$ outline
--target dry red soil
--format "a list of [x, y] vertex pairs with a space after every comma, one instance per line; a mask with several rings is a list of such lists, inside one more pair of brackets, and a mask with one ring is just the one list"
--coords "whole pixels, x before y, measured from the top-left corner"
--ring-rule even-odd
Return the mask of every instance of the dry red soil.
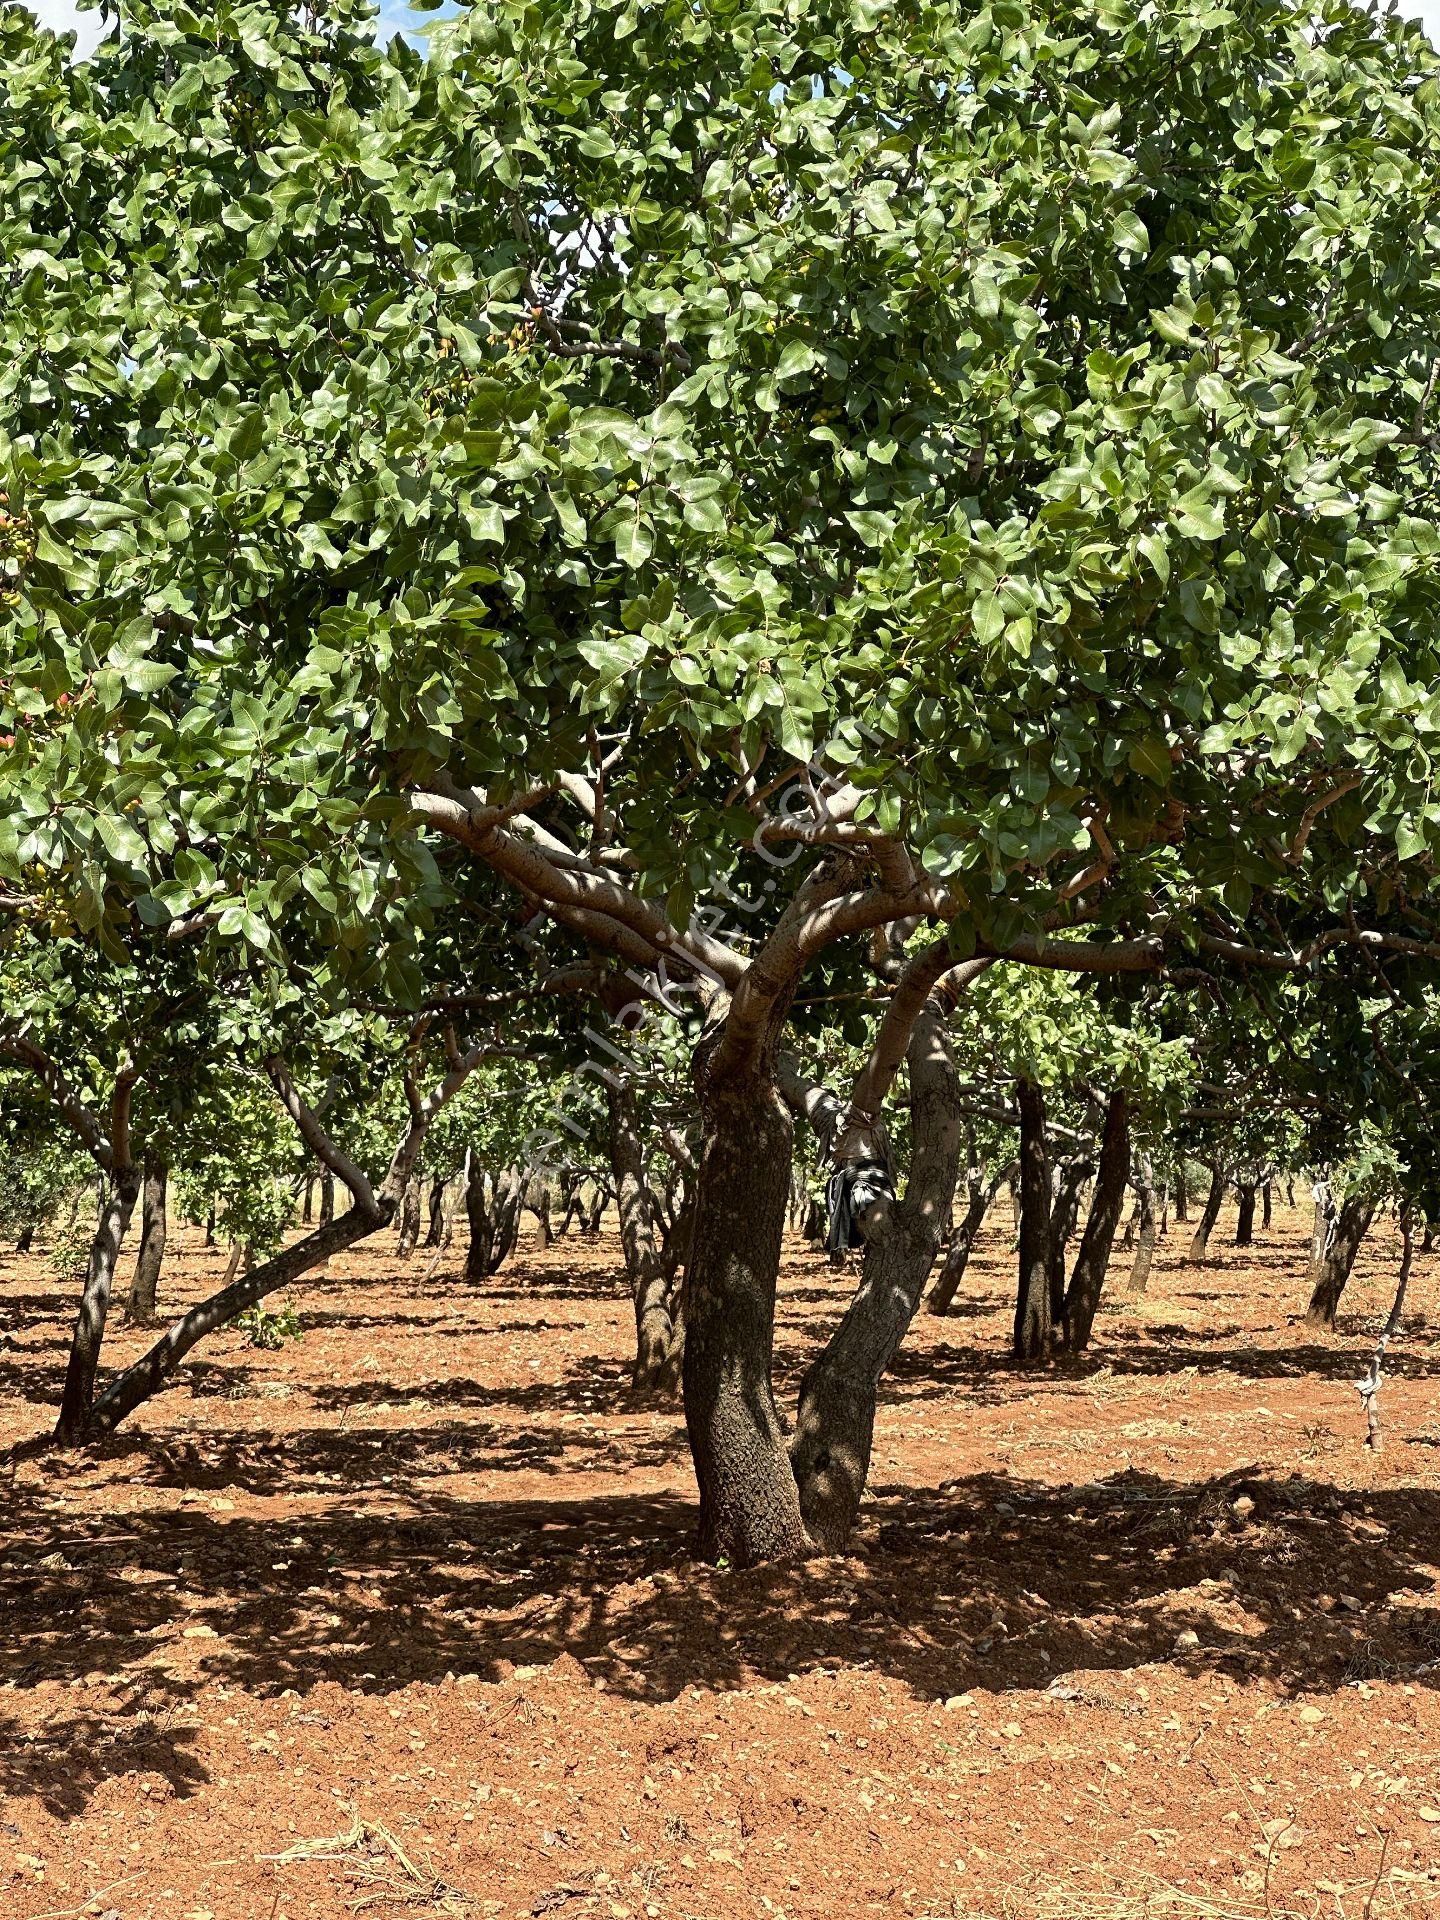
[[[272, 1354], [227, 1330], [98, 1457], [58, 1457], [25, 1447], [52, 1419], [73, 1302], [40, 1257], [0, 1265], [0, 1915], [232, 1920], [423, 1916], [984, 1916], [1044, 1920], [1326, 1915], [1362, 1920], [1440, 1907], [1440, 1454], [1432, 1260], [1422, 1260], [1383, 1399], [1384, 1450], [1368, 1453], [1353, 1386], [1393, 1285], [1394, 1235], [1367, 1244], [1333, 1342], [1301, 1327], [1308, 1221], [1288, 1213], [1253, 1247], [1187, 1270], [1173, 1229], [1144, 1300], [1125, 1297], [1119, 1256], [1093, 1355], [1078, 1368], [1019, 1370], [1007, 1359], [1009, 1235], [992, 1229], [950, 1319], [921, 1318], [883, 1389], [869, 1504], [852, 1552], [802, 1566], [737, 1574], [692, 1560], [693, 1482], [678, 1408], [632, 1402], [625, 1386], [629, 1321], [614, 1237], [527, 1252], [477, 1295], [444, 1263], [370, 1247], [296, 1291], [304, 1336]], [[843, 1303], [847, 1280], [796, 1246], [784, 1272], [778, 1366], [785, 1394]], [[216, 1284], [220, 1262], [189, 1237], [162, 1282], [172, 1309]], [[112, 1360], [138, 1352], [142, 1336], [116, 1329]]]

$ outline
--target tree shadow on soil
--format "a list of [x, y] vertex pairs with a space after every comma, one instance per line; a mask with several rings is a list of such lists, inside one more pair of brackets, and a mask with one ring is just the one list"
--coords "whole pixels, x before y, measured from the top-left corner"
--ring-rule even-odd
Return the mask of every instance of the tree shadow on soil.
[[[9, 1494], [0, 1606], [9, 1627], [0, 1650], [0, 1681], [28, 1683], [97, 1668], [115, 1679], [148, 1677], [183, 1617], [200, 1618], [219, 1635], [201, 1673], [264, 1694], [331, 1681], [377, 1693], [471, 1671], [488, 1680], [568, 1653], [623, 1697], [667, 1701], [691, 1684], [723, 1690], [821, 1667], [873, 1668], [930, 1697], [971, 1689], [1041, 1689], [1068, 1677], [1165, 1661], [1311, 1691], [1384, 1675], [1432, 1685], [1440, 1668], [1440, 1613], [1409, 1601], [1431, 1589], [1440, 1494], [1423, 1490], [1341, 1491], [1309, 1480], [1240, 1472], [1197, 1484], [1131, 1471], [1076, 1489], [986, 1473], [922, 1492], [880, 1487], [849, 1555], [741, 1573], [697, 1565], [690, 1557], [693, 1507], [678, 1495], [466, 1500], [426, 1486], [415, 1435], [385, 1435], [404, 1468], [404, 1505], [369, 1501], [375, 1480], [335, 1447], [335, 1434], [293, 1435], [260, 1478], [273, 1493], [296, 1473], [340, 1474], [333, 1505], [289, 1511], [280, 1523], [197, 1505], [116, 1516], [39, 1516]], [[24, 1751], [7, 1756], [6, 1791], [55, 1794], [61, 1773]], [[137, 1440], [126, 1457], [137, 1477], [194, 1487], [195, 1461], [144, 1462], [151, 1443]], [[98, 1751], [68, 1770], [66, 1791], [84, 1798], [98, 1778], [136, 1763]], [[153, 1763], [185, 1786], [183, 1729]], [[225, 1457], [207, 1469], [240, 1484], [252, 1464]], [[468, 1448], [476, 1435], [441, 1436]]]

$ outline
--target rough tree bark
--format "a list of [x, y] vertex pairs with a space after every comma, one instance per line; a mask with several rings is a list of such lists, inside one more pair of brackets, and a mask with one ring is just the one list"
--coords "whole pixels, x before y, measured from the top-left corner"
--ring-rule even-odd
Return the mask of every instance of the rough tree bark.
[[28, 1221], [21, 1229], [17, 1238], [14, 1251], [18, 1254], [24, 1254], [29, 1252], [32, 1246], [36, 1229], [34, 1221]]
[[1329, 1331], [1334, 1329], [1339, 1302], [1350, 1277], [1358, 1250], [1371, 1223], [1375, 1209], [1375, 1201], [1362, 1192], [1350, 1195], [1341, 1206], [1334, 1223], [1334, 1235], [1328, 1235], [1316, 1267], [1312, 1273], [1313, 1292], [1305, 1318], [1306, 1327]]
[[727, 1072], [716, 1066], [725, 1049], [721, 1036], [702, 1037], [694, 1065], [703, 1132], [693, 1250], [687, 1285], [687, 1321], [683, 1371], [686, 1424], [700, 1491], [700, 1551], [742, 1566], [804, 1554], [811, 1546], [771, 1386], [774, 1308], [790, 1172], [792, 1132], [791, 1116], [773, 1081], [772, 1050]]
[[1129, 1104], [1124, 1088], [1113, 1090], [1107, 1103], [1094, 1194], [1066, 1296], [1064, 1318], [1065, 1344], [1070, 1352], [1082, 1352], [1089, 1344], [1130, 1175]]
[[1222, 1164], [1217, 1163], [1210, 1168], [1210, 1183], [1206, 1200], [1186, 1257], [1186, 1265], [1200, 1265], [1207, 1258], [1209, 1241], [1218, 1220], [1228, 1182], [1227, 1172]]
[[155, 1319], [157, 1288], [167, 1239], [167, 1198], [168, 1168], [163, 1162], [147, 1154], [144, 1161], [142, 1211], [142, 1233], [136, 1266], [126, 1307], [126, 1322], [143, 1325], [149, 1324]]
[[908, 1046], [912, 1155], [904, 1196], [867, 1227], [860, 1285], [840, 1325], [802, 1382], [791, 1457], [805, 1526], [813, 1541], [830, 1551], [841, 1548], [853, 1529], [868, 1473], [878, 1384], [915, 1313], [951, 1212], [963, 1129], [956, 1072], [943, 1031], [944, 1003], [932, 996], [914, 1022]]
[[1058, 1336], [1064, 1317], [1066, 1290], [1066, 1253], [1077, 1223], [1082, 1188], [1094, 1169], [1088, 1160], [1071, 1160], [1058, 1178], [1052, 1209], [1049, 1240], [1050, 1310], [1052, 1336]]

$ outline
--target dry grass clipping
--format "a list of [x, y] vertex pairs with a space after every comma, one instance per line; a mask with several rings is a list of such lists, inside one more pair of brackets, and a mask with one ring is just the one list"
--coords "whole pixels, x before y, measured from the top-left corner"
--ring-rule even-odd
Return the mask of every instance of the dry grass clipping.
[[357, 1896], [346, 1902], [354, 1912], [385, 1906], [425, 1909], [444, 1915], [464, 1916], [474, 1904], [470, 1895], [444, 1881], [429, 1858], [413, 1859], [389, 1829], [352, 1811], [351, 1825], [345, 1832], [332, 1836], [299, 1841], [280, 1854], [260, 1856], [278, 1865], [331, 1861], [340, 1862]]

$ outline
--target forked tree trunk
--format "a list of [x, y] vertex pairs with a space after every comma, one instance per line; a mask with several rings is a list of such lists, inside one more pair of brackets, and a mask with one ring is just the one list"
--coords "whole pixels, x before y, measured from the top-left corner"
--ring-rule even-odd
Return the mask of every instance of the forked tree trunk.
[[419, 1237], [421, 1214], [421, 1187], [419, 1175], [414, 1173], [406, 1184], [399, 1212], [399, 1232], [397, 1246], [397, 1254], [400, 1259], [409, 1259], [414, 1253]]
[[890, 1206], [876, 1223], [868, 1223], [860, 1284], [845, 1316], [802, 1383], [791, 1455], [806, 1530], [816, 1544], [832, 1552], [842, 1547], [853, 1529], [868, 1475], [878, 1384], [914, 1316], [951, 1212], [963, 1131], [956, 1073], [944, 1035], [942, 1010], [927, 1001], [912, 1029], [906, 1055], [909, 1066], [912, 1154], [904, 1198]]
[[1356, 1256], [1373, 1217], [1376, 1203], [1364, 1193], [1355, 1193], [1345, 1200], [1335, 1221], [1333, 1236], [1328, 1236], [1312, 1278], [1314, 1285], [1305, 1323], [1311, 1329], [1333, 1330], [1340, 1300], [1351, 1274]]
[[1131, 1293], [1142, 1294], [1147, 1290], [1154, 1256], [1158, 1227], [1157, 1200], [1150, 1157], [1143, 1153], [1138, 1156], [1136, 1173], [1138, 1236], [1129, 1284]]
[[1252, 1244], [1257, 1190], [1254, 1183], [1241, 1183], [1238, 1187], [1238, 1208], [1234, 1245], [1247, 1246]]
[[80, 1307], [72, 1339], [59, 1414], [53, 1438], [61, 1446], [78, 1446], [84, 1438], [91, 1419], [96, 1373], [105, 1330], [117, 1259], [142, 1182], [139, 1167], [123, 1166], [105, 1183], [100, 1217], [92, 1243]]
[[687, 1278], [686, 1336], [683, 1370], [686, 1425], [700, 1492], [700, 1552], [738, 1566], [802, 1555], [810, 1546], [771, 1381], [775, 1295], [789, 1187], [792, 1141], [792, 1118], [773, 1081], [773, 1067], [764, 1061], [720, 1075], [712, 1068], [720, 1033], [705, 1035], [696, 1051], [695, 1075], [703, 1130], [692, 1259]]
[[143, 1325], [150, 1323], [155, 1317], [157, 1289], [167, 1239], [167, 1193], [168, 1169], [164, 1163], [147, 1155], [144, 1162], [141, 1242], [126, 1309], [126, 1321]]
[[1095, 1186], [1088, 1218], [1074, 1266], [1065, 1303], [1065, 1344], [1071, 1352], [1082, 1352], [1089, 1344], [1130, 1175], [1129, 1100], [1123, 1088], [1116, 1088], [1108, 1099]]
[[628, 1080], [607, 1083], [611, 1162], [617, 1197], [621, 1244], [635, 1313], [636, 1351], [631, 1383], [642, 1391], [675, 1384], [675, 1332], [670, 1303], [671, 1286], [657, 1238], [654, 1200], [646, 1181], [633, 1089]]
[[1045, 1128], [1045, 1100], [1039, 1085], [1022, 1078], [1016, 1085], [1020, 1115], [1020, 1207], [1017, 1296], [1013, 1334], [1013, 1353], [1021, 1360], [1041, 1360], [1049, 1350], [1052, 1336], [1050, 1274], [1051, 1183]]
[[1218, 1163], [1211, 1168], [1210, 1184], [1206, 1200], [1186, 1257], [1186, 1264], [1197, 1265], [1203, 1263], [1208, 1254], [1209, 1241], [1219, 1217], [1227, 1185], [1227, 1175], [1224, 1166]]

